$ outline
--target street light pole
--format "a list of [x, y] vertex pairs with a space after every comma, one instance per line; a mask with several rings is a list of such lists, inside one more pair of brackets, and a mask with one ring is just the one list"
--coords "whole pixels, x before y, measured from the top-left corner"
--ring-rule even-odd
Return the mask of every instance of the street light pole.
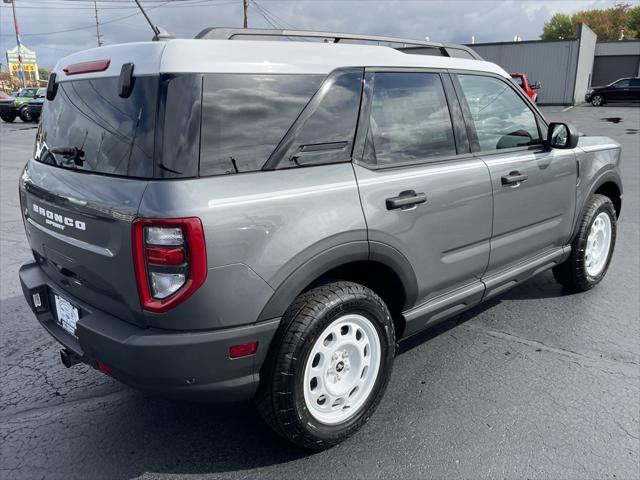
[[243, 0], [243, 26], [245, 29], [248, 28], [248, 0]]
[[100, 30], [99, 25], [99, 19], [98, 14], [97, 1], [95, 0], [94, 1], [95, 20], [96, 24], [96, 32], [98, 47], [101, 47], [102, 45]]
[[23, 63], [22, 59], [20, 38], [19, 27], [16, 13], [15, 0], [4, 0], [5, 3], [12, 3], [12, 8], [14, 24], [15, 33], [17, 46], [18, 62], [18, 76], [22, 81], [23, 87], [26, 87], [26, 79], [24, 73]]

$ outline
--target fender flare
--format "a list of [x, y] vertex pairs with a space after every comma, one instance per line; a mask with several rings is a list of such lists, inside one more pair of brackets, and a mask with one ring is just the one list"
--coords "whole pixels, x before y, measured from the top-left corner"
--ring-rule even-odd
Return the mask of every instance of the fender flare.
[[313, 257], [300, 266], [279, 285], [275, 289], [274, 293], [263, 309], [257, 320], [261, 321], [281, 317], [297, 296], [312, 282], [333, 269], [349, 263], [360, 261], [372, 261], [382, 264], [392, 270], [399, 278], [403, 285], [405, 292], [405, 308], [414, 304], [417, 297], [417, 282], [414, 271], [409, 262], [397, 249], [383, 243], [362, 241], [354, 241], [332, 247]]
[[[573, 242], [577, 233], [586, 208], [588, 199], [603, 185], [610, 182], [616, 185], [620, 193], [621, 198], [622, 200], [623, 191], [622, 182], [619, 174], [614, 169], [608, 169], [598, 175], [586, 194], [582, 199], [582, 203], [579, 208], [579, 212], [574, 219], [574, 223], [570, 237], [569, 244]], [[617, 211], [618, 217], [620, 216], [620, 211]]]

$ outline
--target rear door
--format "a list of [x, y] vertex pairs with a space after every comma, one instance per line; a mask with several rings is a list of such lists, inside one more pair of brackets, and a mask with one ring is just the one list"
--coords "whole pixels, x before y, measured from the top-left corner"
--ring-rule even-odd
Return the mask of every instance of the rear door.
[[27, 236], [36, 260], [56, 285], [61, 296], [66, 295], [135, 323], [142, 323], [132, 259], [131, 226], [149, 179], [153, 177], [154, 139], [158, 85], [158, 75], [136, 78], [130, 97], [122, 99], [118, 94], [118, 77], [96, 77], [59, 82], [54, 100], [45, 102], [41, 123], [37, 135], [34, 159], [27, 164], [20, 183], [21, 202]]
[[569, 238], [575, 207], [577, 164], [573, 150], [557, 150], [547, 148], [543, 139], [545, 125], [512, 83], [500, 77], [481, 74], [456, 74], [457, 87], [470, 124], [473, 128], [472, 148], [486, 164], [490, 171], [494, 201], [493, 227], [488, 274], [528, 260], [542, 252], [563, 247]]
[[[401, 252], [413, 267], [418, 284], [417, 306], [443, 294], [468, 285], [481, 296], [483, 288], [479, 279], [488, 264], [492, 211], [491, 181], [485, 163], [471, 155], [459, 107], [448, 75], [432, 71], [367, 71], [365, 82], [365, 92], [354, 158], [354, 165], [373, 253], [377, 244], [386, 244]], [[411, 333], [422, 326], [409, 323], [405, 333]]]
[[629, 101], [632, 97], [630, 85], [630, 79], [621, 79], [613, 84], [608, 90], [607, 95], [606, 93], [607, 100], [616, 101]]

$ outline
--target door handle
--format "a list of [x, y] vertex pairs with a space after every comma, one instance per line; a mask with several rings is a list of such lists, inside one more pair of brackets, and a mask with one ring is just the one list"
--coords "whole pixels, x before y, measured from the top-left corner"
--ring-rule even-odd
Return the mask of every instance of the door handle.
[[400, 209], [408, 209], [409, 207], [413, 207], [418, 204], [424, 203], [428, 200], [425, 193], [417, 193], [413, 190], [407, 190], [402, 192], [396, 197], [386, 198], [386, 206], [387, 210]]
[[519, 174], [521, 173], [517, 171], [513, 171], [506, 175], [501, 177], [501, 182], [503, 186], [511, 186], [518, 185], [528, 179], [528, 175], [524, 174]]

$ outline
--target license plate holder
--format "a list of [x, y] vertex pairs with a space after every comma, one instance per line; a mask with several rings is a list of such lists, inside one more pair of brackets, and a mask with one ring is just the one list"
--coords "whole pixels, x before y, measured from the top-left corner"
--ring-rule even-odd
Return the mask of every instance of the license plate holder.
[[76, 326], [79, 319], [79, 310], [67, 300], [56, 294], [54, 294], [56, 309], [56, 323], [66, 331], [75, 336], [76, 336]]

